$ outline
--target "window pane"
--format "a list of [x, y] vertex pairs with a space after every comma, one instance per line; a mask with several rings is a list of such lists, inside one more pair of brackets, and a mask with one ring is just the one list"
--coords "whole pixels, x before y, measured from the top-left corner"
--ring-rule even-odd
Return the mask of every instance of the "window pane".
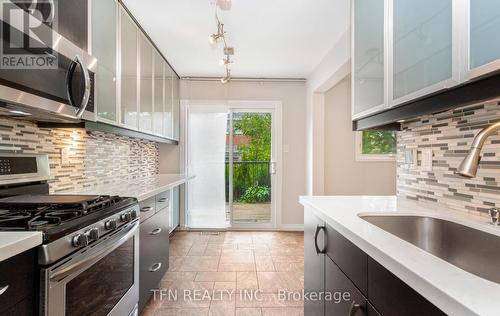
[[362, 138], [362, 154], [395, 154], [397, 150], [396, 139], [396, 132], [392, 131], [363, 131]]

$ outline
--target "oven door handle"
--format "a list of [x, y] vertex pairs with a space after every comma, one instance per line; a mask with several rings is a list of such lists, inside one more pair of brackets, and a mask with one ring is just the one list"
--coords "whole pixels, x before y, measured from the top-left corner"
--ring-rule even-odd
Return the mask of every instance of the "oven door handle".
[[[135, 234], [139, 226], [139, 220], [132, 225], [128, 227], [124, 230], [122, 234], [118, 234], [103, 242], [104, 244], [109, 246], [99, 250], [91, 251], [93, 250], [87, 251], [85, 256], [82, 260], [78, 260], [77, 262], [59, 267], [56, 272], [50, 273], [50, 282], [58, 282], [77, 271], [81, 270], [87, 266], [89, 266], [98, 261], [119, 247], [127, 241], [131, 236]], [[95, 249], [99, 247], [93, 248]]]

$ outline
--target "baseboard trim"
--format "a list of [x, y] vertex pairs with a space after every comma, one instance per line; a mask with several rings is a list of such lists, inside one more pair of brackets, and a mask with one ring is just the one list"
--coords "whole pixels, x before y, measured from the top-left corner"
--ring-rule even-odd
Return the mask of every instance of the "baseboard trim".
[[283, 231], [304, 231], [304, 225], [300, 224], [281, 224], [280, 226], [279, 224], [278, 230]]

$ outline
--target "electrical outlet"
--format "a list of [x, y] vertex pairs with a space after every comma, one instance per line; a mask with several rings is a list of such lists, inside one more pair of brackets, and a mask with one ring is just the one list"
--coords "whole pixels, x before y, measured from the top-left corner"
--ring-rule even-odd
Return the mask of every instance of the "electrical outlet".
[[60, 154], [61, 164], [62, 166], [66, 166], [70, 165], [71, 161], [70, 160], [70, 148], [61, 148]]
[[433, 150], [431, 149], [423, 149], [422, 152], [421, 169], [422, 171], [431, 172], [433, 171]]
[[417, 149], [409, 149], [405, 151], [405, 163], [409, 169], [416, 169], [417, 167], [418, 161], [417, 157], [418, 153]]

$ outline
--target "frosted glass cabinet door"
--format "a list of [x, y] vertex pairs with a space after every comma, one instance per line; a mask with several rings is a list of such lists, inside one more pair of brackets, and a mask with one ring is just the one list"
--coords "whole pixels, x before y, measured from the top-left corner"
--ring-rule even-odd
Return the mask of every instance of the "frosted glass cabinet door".
[[173, 71], [167, 63], [165, 66], [165, 97], [164, 120], [164, 136], [172, 138], [172, 97], [173, 99], [172, 93], [172, 89]]
[[470, 0], [470, 69], [476, 68], [497, 60], [500, 59], [500, 42], [497, 37], [500, 33], [500, 1], [496, 0]]
[[101, 0], [97, 1], [92, 1], [92, 55], [97, 58], [96, 88], [96, 104], [98, 117], [115, 122], [117, 122], [116, 93], [116, 70], [117, 66], [116, 41], [117, 31], [116, 27], [117, 17], [117, 5], [115, 0]]
[[452, 78], [452, 0], [393, 0], [393, 99], [397, 99], [426, 88], [430, 87]]
[[138, 47], [137, 41], [138, 37], [138, 30], [134, 23], [122, 8], [120, 11], [121, 35], [121, 45], [120, 49], [121, 55], [121, 87], [120, 91], [121, 101], [121, 123], [126, 126], [133, 128], [137, 128], [138, 117], [137, 90], [137, 84], [138, 80], [137, 75], [138, 57], [137, 53]]
[[140, 44], [140, 102], [139, 107], [140, 111], [139, 118], [139, 129], [142, 131], [152, 133], [153, 98], [153, 47], [142, 33], [139, 38]]
[[175, 139], [179, 139], [180, 131], [180, 80], [174, 72], [173, 77], [173, 138]]
[[155, 49], [154, 56], [154, 101], [153, 108], [154, 106], [153, 119], [153, 131], [155, 134], [162, 135], [163, 133], [163, 127], [164, 97], [164, 66], [165, 62], [159, 53]]
[[355, 115], [384, 104], [384, 0], [354, 0], [353, 4], [354, 6], [354, 55], [353, 84], [354, 97], [353, 114]]

